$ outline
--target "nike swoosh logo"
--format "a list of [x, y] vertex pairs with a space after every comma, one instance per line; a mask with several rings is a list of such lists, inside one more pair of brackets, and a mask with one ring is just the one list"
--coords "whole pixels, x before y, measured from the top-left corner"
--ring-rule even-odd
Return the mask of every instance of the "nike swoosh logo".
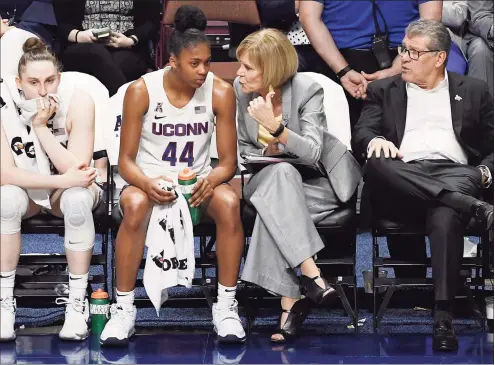
[[227, 289], [224, 290], [227, 292], [234, 292], [237, 290], [235, 289], [231, 290]]
[[14, 276], [13, 274], [5, 276], [0, 274], [0, 278], [10, 278]]
[[165, 116], [160, 116], [162, 117], [156, 116], [155, 115], [155, 119], [162, 119], [167, 117]]
[[73, 242], [69, 240], [69, 244], [78, 244], [82, 243], [82, 241], [74, 242]]
[[69, 280], [79, 280], [83, 278], [78, 277], [80, 278], [77, 278], [69, 277]]

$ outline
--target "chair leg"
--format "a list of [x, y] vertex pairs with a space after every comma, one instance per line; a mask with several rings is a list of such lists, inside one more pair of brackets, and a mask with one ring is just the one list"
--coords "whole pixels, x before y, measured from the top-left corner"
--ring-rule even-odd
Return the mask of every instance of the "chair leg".
[[204, 253], [207, 254], [211, 252], [214, 245], [215, 245], [216, 241], [216, 237], [212, 236], [209, 241], [207, 245], [206, 243], [205, 246]]
[[212, 308], [213, 304], [214, 304], [214, 300], [209, 289], [210, 286], [204, 281], [203, 281], [201, 286], [201, 290], [210, 308]]
[[349, 316], [352, 320], [356, 328], [356, 321], [357, 323], [356, 315], [352, 308], [344, 291], [341, 284], [335, 284], [335, 288], [338, 293], [339, 296], [345, 310]]
[[[377, 319], [377, 325], [378, 327], [384, 315], [385, 311], [394, 292], [395, 292], [396, 286], [388, 286], [386, 294], [382, 302], [378, 311], [376, 321]], [[376, 291], [374, 288], [374, 292]]]
[[372, 279], [373, 301], [373, 324], [374, 332], [376, 332], [378, 327], [377, 314], [377, 304], [376, 291], [377, 293], [374, 283], [375, 285], [375, 274], [377, 274], [376, 270], [375, 269], [375, 258], [379, 255], [378, 248], [378, 244], [376, 235], [375, 235], [373, 231], [373, 237], [372, 242], [373, 240], [372, 255]]
[[474, 318], [480, 322], [480, 327], [482, 327], [482, 329], [484, 325], [484, 321], [483, 316], [479, 308], [478, 304], [473, 296], [472, 291], [469, 285], [469, 283], [465, 283], [465, 288], [467, 292], [467, 298], [473, 310]]
[[106, 233], [102, 235], [102, 254], [105, 255], [105, 263], [103, 266], [105, 278], [105, 281], [103, 290], [108, 293], [109, 287], [113, 287], [111, 282], [109, 286], [108, 279], [108, 249], [109, 235], [108, 230]]
[[376, 308], [377, 307], [376, 302], [377, 298], [376, 297], [376, 291], [374, 287], [373, 288], [373, 326], [374, 332], [376, 332], [378, 327], [377, 317], [377, 313]]
[[112, 234], [112, 252], [110, 256], [111, 258], [111, 262], [110, 262], [112, 270], [112, 279], [111, 283], [112, 287], [112, 302], [115, 303], [116, 301], [116, 268], [114, 262], [115, 264], [115, 236], [116, 235]]

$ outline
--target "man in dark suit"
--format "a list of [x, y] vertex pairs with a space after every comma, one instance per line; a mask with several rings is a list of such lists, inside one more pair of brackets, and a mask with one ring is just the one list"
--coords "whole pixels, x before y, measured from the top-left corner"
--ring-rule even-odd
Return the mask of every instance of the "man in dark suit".
[[[493, 154], [493, 99], [485, 82], [444, 71], [451, 42], [450, 36], [444, 25], [434, 20], [419, 20], [408, 25], [402, 45], [399, 49], [402, 65], [402, 74], [374, 82], [368, 86], [364, 108], [353, 135], [354, 151], [368, 158], [366, 165], [365, 178], [371, 192], [374, 211], [400, 221], [424, 223], [430, 240], [435, 298], [434, 350], [456, 350], [458, 346], [452, 323], [452, 302], [455, 297], [463, 250], [463, 233], [468, 220], [472, 217], [487, 230], [493, 230], [493, 206], [478, 199], [482, 189], [491, 187], [494, 163]], [[421, 248], [402, 244], [400, 249], [412, 256]], [[392, 249], [389, 243], [392, 257], [397, 258]]]

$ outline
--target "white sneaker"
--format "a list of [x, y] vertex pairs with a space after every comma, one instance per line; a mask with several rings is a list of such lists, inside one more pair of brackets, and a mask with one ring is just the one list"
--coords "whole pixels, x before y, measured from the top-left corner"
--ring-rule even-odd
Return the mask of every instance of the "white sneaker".
[[230, 346], [226, 345], [222, 346], [221, 345], [217, 345], [212, 354], [212, 364], [239, 364], [246, 352], [246, 345], [236, 346]]
[[66, 358], [67, 364], [88, 364], [90, 359], [89, 340], [84, 342], [59, 342], [59, 348], [60, 354]]
[[84, 298], [68, 298], [64, 297], [56, 299], [56, 304], [66, 304], [65, 319], [63, 327], [59, 334], [60, 339], [75, 341], [81, 341], [87, 338], [89, 334], [88, 322], [89, 318], [89, 307], [88, 300]]
[[101, 355], [100, 360], [102, 361], [97, 364], [137, 364], [135, 349], [137, 343], [130, 340], [128, 348], [124, 351], [118, 351], [114, 348], [108, 347], [102, 347], [100, 353]]
[[0, 300], [0, 341], [8, 341], [15, 340], [16, 336], [14, 328], [15, 321], [16, 305], [16, 300], [12, 297], [8, 297]]
[[223, 305], [221, 306], [217, 303], [213, 304], [212, 310], [214, 329], [217, 334], [218, 341], [222, 343], [243, 343], [246, 339], [245, 332], [238, 314], [238, 304], [237, 300], [235, 300], [228, 306]]
[[17, 362], [17, 351], [16, 353], [17, 343], [13, 341], [11, 342], [2, 344], [2, 346], [0, 346], [0, 364], [16, 364]]
[[110, 310], [111, 318], [105, 326], [100, 338], [100, 344], [104, 346], [127, 346], [130, 338], [135, 332], [135, 323], [137, 311], [135, 306], [125, 306], [121, 304], [112, 304]]

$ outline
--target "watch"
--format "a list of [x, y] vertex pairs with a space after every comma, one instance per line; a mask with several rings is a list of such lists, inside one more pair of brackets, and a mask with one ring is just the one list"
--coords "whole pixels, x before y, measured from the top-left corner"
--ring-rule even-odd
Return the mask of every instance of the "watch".
[[285, 126], [281, 123], [279, 127], [272, 133], [270, 133], [273, 137], [277, 137], [281, 135], [285, 128]]
[[489, 185], [490, 181], [491, 174], [487, 166], [483, 165], [478, 166], [478, 167], [480, 170], [484, 181], [484, 185]]

